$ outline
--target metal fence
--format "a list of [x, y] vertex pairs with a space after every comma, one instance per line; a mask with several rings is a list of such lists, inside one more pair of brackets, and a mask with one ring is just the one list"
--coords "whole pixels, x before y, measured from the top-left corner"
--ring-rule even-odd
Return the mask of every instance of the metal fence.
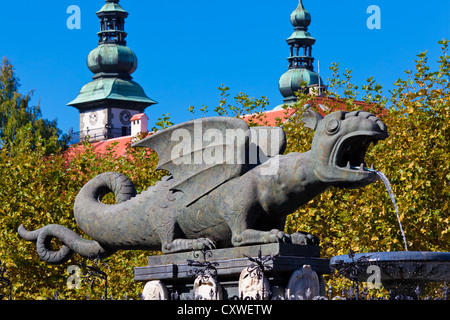
[[[298, 296], [276, 293], [272, 292], [270, 288], [266, 288], [262, 287], [262, 292], [254, 297], [234, 296], [228, 297], [227, 300], [331, 300], [449, 300], [450, 288], [446, 282], [436, 290], [438, 294], [433, 297], [429, 296], [423, 297], [420, 289], [418, 286], [414, 296], [397, 296], [389, 292], [389, 297], [378, 297], [366, 287], [361, 289], [357, 280], [359, 269], [356, 264], [343, 264], [333, 271], [332, 277], [340, 277], [352, 274], [351, 280], [352, 284], [338, 293], [329, 285], [325, 296], [312, 296], [311, 290], [306, 290], [304, 295]], [[108, 261], [100, 259], [98, 256], [91, 256], [88, 263], [79, 263], [79, 270], [83, 270], [80, 275], [80, 281], [85, 284], [89, 285], [92, 290], [95, 287], [102, 289], [103, 293], [99, 300], [134, 300], [126, 294], [121, 297], [114, 298], [108, 291], [108, 276], [107, 271], [109, 268]], [[208, 262], [206, 258], [211, 256], [211, 251], [202, 251], [203, 255], [203, 260], [188, 260], [188, 265], [192, 267], [189, 272], [192, 277], [207, 276], [217, 276], [217, 272], [218, 262]], [[259, 278], [263, 277], [266, 271], [270, 271], [270, 267], [268, 263], [276, 257], [270, 255], [262, 257], [260, 253], [257, 257], [247, 257], [251, 263], [247, 269], [250, 276]], [[0, 300], [13, 300], [12, 290], [13, 284], [7, 269], [0, 260]], [[217, 296], [217, 292], [210, 292], [208, 297], [196, 296], [194, 295], [186, 297], [182, 300], [210, 300]], [[58, 291], [55, 291], [53, 297], [47, 297], [47, 300], [65, 300]], [[175, 291], [170, 294], [170, 300], [181, 300], [181, 296]], [[135, 299], [144, 299], [141, 295]], [[87, 293], [86, 300], [91, 298]], [[196, 257], [200, 257], [199, 253]]]
[[86, 140], [92, 142], [101, 141], [119, 137], [131, 135], [131, 127], [123, 127], [121, 128], [105, 128], [91, 129], [83, 131], [69, 133], [70, 137], [69, 144], [74, 144], [79, 143]]

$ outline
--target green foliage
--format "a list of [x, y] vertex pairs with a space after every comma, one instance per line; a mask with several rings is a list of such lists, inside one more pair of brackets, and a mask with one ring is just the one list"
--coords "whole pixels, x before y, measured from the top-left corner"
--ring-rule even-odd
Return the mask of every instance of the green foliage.
[[[158, 181], [166, 172], [155, 172], [157, 155], [146, 150], [129, 148], [126, 156], [120, 157], [115, 154], [115, 144], [104, 154], [99, 156], [88, 142], [63, 152], [48, 155], [48, 138], [34, 136], [31, 126], [20, 130], [10, 149], [0, 148], [0, 224], [0, 260], [8, 269], [13, 286], [13, 299], [42, 299], [53, 296], [55, 289], [66, 299], [84, 299], [87, 292], [92, 299], [102, 297], [103, 288], [90, 290], [85, 283], [80, 290], [69, 290], [65, 284], [69, 276], [66, 271], [69, 265], [79, 263], [82, 259], [76, 255], [63, 266], [50, 266], [38, 258], [34, 244], [25, 241], [18, 236], [17, 229], [21, 223], [29, 229], [36, 229], [52, 223], [63, 225], [84, 236], [75, 223], [72, 210], [75, 197], [84, 184], [100, 173], [114, 171], [127, 175], [134, 183], [139, 193]], [[450, 187], [449, 131], [450, 103], [448, 41], [440, 41], [442, 49], [438, 70], [431, 71], [426, 53], [418, 55], [416, 70], [406, 72], [407, 78], [396, 81], [396, 87], [388, 98], [382, 95], [382, 86], [376, 83], [371, 76], [362, 87], [366, 110], [376, 113], [388, 125], [390, 137], [370, 149], [366, 158], [368, 165], [372, 163], [390, 179], [397, 201], [410, 250], [450, 251], [449, 205]], [[381, 180], [363, 189], [353, 190], [331, 189], [288, 217], [286, 232], [306, 231], [317, 235], [321, 240], [322, 256], [329, 257], [347, 253], [349, 248], [359, 252], [403, 250], [402, 239], [393, 206]], [[156, 252], [118, 252], [110, 258], [108, 274], [109, 292], [115, 297], [121, 297], [126, 293], [131, 297], [137, 297], [143, 286], [133, 280], [133, 267], [146, 265], [146, 256]], [[329, 98], [320, 100], [331, 112], [338, 107], [347, 110], [359, 110], [363, 106], [356, 101], [358, 86], [351, 83], [351, 71], [346, 71], [341, 76], [337, 64], [331, 67], [336, 81], [331, 81]], [[255, 99], [241, 93], [234, 97], [234, 103], [229, 102], [230, 89], [222, 85], [219, 106], [213, 111], [219, 116], [241, 116], [252, 113], [257, 116], [251, 124], [264, 123], [263, 111], [267, 104], [267, 98]], [[313, 132], [303, 126], [300, 120], [301, 112], [307, 102], [317, 110], [318, 98], [299, 93], [298, 110], [283, 126], [287, 134], [288, 144], [286, 152], [304, 152], [310, 149]], [[157, 130], [172, 125], [168, 114], [157, 122]], [[203, 106], [200, 111], [204, 117], [208, 113], [208, 107]], [[103, 201], [113, 203], [113, 196]], [[195, 113], [195, 108], [191, 106], [190, 111]], [[343, 97], [336, 93], [344, 91]]]
[[[33, 140], [26, 136], [14, 149], [14, 157], [5, 149], [0, 149], [0, 197], [3, 203], [0, 209], [0, 219], [2, 227], [0, 231], [0, 260], [8, 268], [13, 286], [13, 299], [42, 299], [53, 296], [55, 289], [61, 294], [61, 298], [72, 299], [84, 299], [87, 292], [92, 299], [100, 298], [103, 292], [101, 286], [93, 291], [88, 289], [88, 284], [83, 285], [83, 290], [69, 290], [65, 284], [69, 276], [66, 271], [68, 266], [86, 260], [76, 255], [68, 262], [61, 266], [51, 266], [41, 261], [37, 255], [35, 245], [20, 238], [17, 233], [18, 225], [23, 224], [28, 230], [34, 230], [49, 224], [60, 224], [86, 237], [78, 228], [73, 217], [73, 204], [76, 196], [83, 185], [100, 173], [111, 171], [121, 172], [131, 178], [139, 193], [159, 180], [166, 172], [161, 171], [155, 172], [157, 160], [156, 154], [140, 149], [130, 149], [125, 157], [118, 157], [115, 152], [116, 145], [111, 146], [106, 154], [98, 155], [92, 145], [87, 142], [71, 148], [65, 153], [46, 155], [46, 149], [42, 143], [38, 143], [32, 151]], [[140, 285], [133, 281], [133, 266], [145, 265], [146, 257], [153, 252], [119, 252], [112, 257], [108, 272], [109, 280], [109, 292], [117, 297], [127, 293], [129, 297], [137, 298], [142, 289]], [[110, 198], [105, 201], [115, 201]]]
[[152, 128], [153, 133], [154, 132], [165, 129], [166, 128], [171, 127], [174, 123], [170, 121], [170, 113], [166, 114], [163, 114], [161, 119], [159, 117], [155, 124], [155, 127]]
[[29, 106], [33, 91], [24, 96], [18, 92], [20, 86], [18, 78], [11, 63], [4, 57], [0, 72], [0, 138], [2, 146], [10, 149], [14, 145], [18, 143], [23, 134], [34, 137], [30, 142], [30, 148], [35, 149], [39, 140], [46, 149], [46, 154], [53, 153], [66, 146], [68, 139], [68, 135], [62, 135], [61, 131], [57, 128], [57, 124], [56, 120], [51, 121], [42, 118], [42, 116], [39, 104], [36, 106]]
[[[240, 117], [247, 115], [254, 115], [254, 117], [250, 118], [250, 126], [260, 123], [264, 116], [263, 113], [269, 103], [267, 97], [256, 98], [250, 97], [246, 94], [239, 92], [233, 99], [235, 103], [229, 103], [230, 92], [230, 88], [223, 84], [217, 88], [220, 92], [220, 96], [219, 105], [214, 108], [215, 115], [211, 116]], [[202, 112], [202, 117], [207, 116], [210, 107], [202, 105], [202, 107], [198, 110]], [[196, 115], [196, 111], [194, 106], [189, 106], [188, 111], [192, 113], [193, 119]]]

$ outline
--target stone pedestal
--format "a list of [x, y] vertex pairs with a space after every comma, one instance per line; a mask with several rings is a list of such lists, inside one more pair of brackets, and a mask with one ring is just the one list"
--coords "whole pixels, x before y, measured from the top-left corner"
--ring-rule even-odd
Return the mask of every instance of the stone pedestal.
[[275, 243], [260, 245], [220, 249], [209, 251], [205, 255], [201, 252], [187, 252], [154, 256], [148, 256], [148, 266], [135, 268], [135, 281], [149, 282], [158, 281], [159, 286], [162, 282], [166, 287], [170, 297], [177, 296], [182, 300], [195, 298], [194, 291], [194, 284], [198, 275], [194, 272], [202, 268], [191, 265], [188, 260], [211, 263], [214, 269], [212, 273], [217, 273], [216, 279], [221, 292], [217, 295], [222, 299], [235, 299], [240, 297], [239, 288], [239, 281], [242, 272], [250, 267], [256, 263], [248, 258], [258, 259], [259, 251], [261, 257], [271, 256], [265, 263], [264, 275], [269, 284], [272, 297], [285, 296], [286, 291], [291, 292], [299, 292], [299, 288], [288, 288], [289, 283], [311, 283], [311, 281], [292, 281], [291, 276], [298, 277], [298, 271], [307, 266], [308, 272], [303, 273], [310, 275], [312, 271], [317, 275], [319, 288], [311, 288], [312, 292], [317, 289], [320, 295], [324, 295], [325, 290], [322, 275], [330, 273], [329, 260], [324, 258], [320, 258], [320, 247], [314, 246]]

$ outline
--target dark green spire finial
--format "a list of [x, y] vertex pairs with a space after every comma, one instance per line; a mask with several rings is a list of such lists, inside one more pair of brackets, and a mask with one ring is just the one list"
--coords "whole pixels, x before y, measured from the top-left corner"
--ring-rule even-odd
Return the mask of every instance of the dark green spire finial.
[[301, 29], [306, 30], [309, 25], [310, 25], [311, 21], [311, 16], [309, 12], [305, 9], [303, 5], [302, 0], [299, 0], [299, 4], [297, 8], [292, 12], [290, 19], [293, 26], [297, 29]]
[[126, 44], [125, 20], [128, 16], [128, 12], [121, 7], [118, 0], [105, 0], [105, 3], [97, 13], [97, 15], [100, 20], [101, 29], [97, 34], [99, 37], [98, 46], [89, 53], [87, 61], [88, 68], [94, 73], [93, 81], [84, 86], [75, 100], [68, 104], [82, 110], [99, 106], [97, 104], [108, 101], [109, 105], [115, 104], [117, 108], [124, 108], [123, 102], [126, 106], [126, 109], [137, 110], [141, 113], [148, 106], [156, 103], [155, 101], [147, 97], [140, 85], [133, 81], [131, 75], [136, 70], [138, 62], [136, 55]]
[[[279, 88], [280, 92], [284, 98], [284, 103], [290, 103], [298, 100], [295, 94], [298, 90], [302, 90], [309, 93], [311, 86], [316, 86], [323, 82], [318, 74], [314, 70], [313, 65], [314, 59], [312, 55], [312, 47], [316, 41], [307, 30], [311, 22], [311, 15], [305, 8], [302, 0], [299, 1], [298, 7], [291, 13], [290, 20], [295, 30], [287, 40], [290, 50], [290, 57], [288, 58], [289, 66], [289, 70], [280, 77], [279, 84]], [[306, 87], [301, 86], [302, 82], [306, 83]]]
[[127, 45], [125, 39], [127, 35], [124, 28], [125, 20], [128, 16], [128, 12], [127, 12], [118, 4], [119, 0], [106, 0], [102, 8], [97, 12], [97, 16], [101, 19], [101, 31], [98, 33], [99, 37], [99, 44], [106, 43], [115, 43], [123, 45]]

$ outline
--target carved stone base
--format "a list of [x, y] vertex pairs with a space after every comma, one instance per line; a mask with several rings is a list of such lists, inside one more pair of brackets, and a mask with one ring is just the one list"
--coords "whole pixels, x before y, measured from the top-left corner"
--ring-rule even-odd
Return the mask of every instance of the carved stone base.
[[269, 297], [270, 285], [269, 281], [266, 276], [262, 274], [258, 275], [257, 273], [247, 269], [242, 270], [239, 280], [238, 286], [239, 288], [239, 297], [243, 299], [254, 299], [254, 300], [262, 298], [263, 300], [267, 300]]
[[145, 300], [169, 300], [169, 294], [165, 284], [158, 280], [154, 280], [146, 283], [143, 290], [142, 295], [142, 299]]
[[[324, 258], [320, 258], [320, 248], [316, 246], [298, 245], [279, 243], [261, 245], [221, 249], [209, 251], [204, 255], [200, 252], [187, 252], [154, 256], [148, 256], [148, 266], [135, 268], [135, 280], [145, 282], [158, 280], [165, 285], [169, 293], [170, 299], [177, 298], [184, 300], [195, 298], [194, 290], [199, 287], [194, 285], [201, 269], [207, 270], [206, 274], [216, 273], [217, 286], [220, 290], [219, 299], [241, 298], [242, 292], [239, 292], [239, 280], [243, 272], [254, 265], [260, 251], [260, 257], [271, 256], [265, 262], [264, 266], [265, 288], [269, 282], [269, 291], [274, 298], [278, 295], [284, 296], [288, 288], [289, 280], [296, 285], [295, 293], [301, 294], [302, 284], [310, 284], [314, 282], [314, 295], [318, 290], [320, 295], [324, 295], [325, 290], [322, 275], [330, 273], [329, 260]], [[295, 279], [290, 278], [297, 270], [303, 270]], [[310, 280], [314, 278], [316, 273], [320, 288], [317, 288], [317, 282]], [[193, 264], [187, 260], [193, 260], [199, 263]], [[216, 283], [212, 282], [208, 286], [214, 287]], [[251, 257], [254, 261], [252, 261], [247, 257]], [[305, 265], [311, 266], [305, 269]], [[246, 295], [254, 298], [251, 294]], [[266, 298], [270, 296], [263, 294]]]

